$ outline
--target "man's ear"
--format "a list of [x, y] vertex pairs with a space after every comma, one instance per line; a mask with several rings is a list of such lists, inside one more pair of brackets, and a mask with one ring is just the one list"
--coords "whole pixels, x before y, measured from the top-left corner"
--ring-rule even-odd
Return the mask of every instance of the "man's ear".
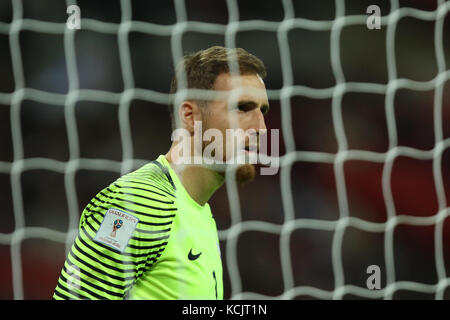
[[194, 133], [194, 125], [195, 121], [197, 121], [201, 120], [201, 115], [199, 107], [197, 103], [190, 101], [184, 101], [180, 106], [178, 110], [179, 114], [179, 117], [181, 124], [182, 127], [189, 131], [189, 133], [193, 135]]

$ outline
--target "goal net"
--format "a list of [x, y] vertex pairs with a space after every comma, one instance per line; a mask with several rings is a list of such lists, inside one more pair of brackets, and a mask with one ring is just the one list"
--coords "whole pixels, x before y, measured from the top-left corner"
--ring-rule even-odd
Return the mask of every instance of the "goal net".
[[[450, 297], [450, 231], [448, 202], [450, 197], [450, 1], [349, 1], [341, 0], [316, 2], [287, 0], [255, 1], [224, 0], [220, 1], [180, 0], [157, 2], [140, 0], [95, 1], [61, 1], [3, 0], [0, 4], [0, 197], [3, 204], [0, 228], [0, 299], [47, 299], [52, 297], [63, 262], [76, 236], [81, 211], [96, 193], [120, 176], [138, 168], [166, 152], [170, 145], [170, 120], [167, 110], [169, 82], [176, 63], [183, 54], [216, 45], [244, 48], [265, 62], [269, 74], [265, 82], [272, 111], [265, 118], [268, 129], [280, 129], [279, 172], [272, 176], [258, 176], [254, 182], [241, 187], [231, 178], [210, 202], [218, 226], [224, 273], [225, 299], [391, 299], [414, 298], [446, 299]], [[68, 6], [80, 7], [80, 29], [68, 28]]]

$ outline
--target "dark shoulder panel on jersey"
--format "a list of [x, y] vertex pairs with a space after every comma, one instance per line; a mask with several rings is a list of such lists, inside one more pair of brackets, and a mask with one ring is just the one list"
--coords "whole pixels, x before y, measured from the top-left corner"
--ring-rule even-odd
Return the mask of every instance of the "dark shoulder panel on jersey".
[[123, 176], [99, 192], [84, 209], [80, 220], [79, 233], [66, 259], [54, 293], [53, 299], [123, 299], [128, 290], [143, 273], [151, 270], [152, 266], [156, 263], [164, 250], [170, 236], [171, 225], [177, 212], [175, 205], [175, 187], [170, 177], [164, 167], [158, 163], [152, 162], [131, 173]]

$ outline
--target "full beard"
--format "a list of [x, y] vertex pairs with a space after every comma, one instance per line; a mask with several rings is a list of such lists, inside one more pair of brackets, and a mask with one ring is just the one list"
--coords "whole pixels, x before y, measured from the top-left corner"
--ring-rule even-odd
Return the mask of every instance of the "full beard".
[[[256, 169], [254, 164], [245, 163], [247, 164], [239, 164], [235, 171], [235, 178], [238, 185], [244, 185], [251, 182], [255, 179], [256, 175]], [[221, 176], [225, 178], [227, 169], [230, 165], [229, 164], [213, 165], [202, 165], [214, 171]]]
[[[251, 182], [255, 179], [256, 175], [256, 168], [254, 164], [250, 163], [244, 163], [238, 164], [235, 170], [235, 178], [238, 185], [244, 185]], [[209, 165], [203, 164], [203, 166], [207, 167], [223, 177], [225, 177], [228, 166], [233, 166], [233, 164], [227, 164], [225, 159], [222, 164]]]
[[254, 165], [252, 164], [244, 164], [242, 165], [241, 165], [237, 168], [235, 178], [236, 176], [236, 180], [239, 185], [243, 185], [253, 181], [256, 175], [256, 170]]
[[[236, 170], [235, 174], [235, 178], [238, 184], [239, 185], [243, 185], [248, 183], [254, 180], [256, 175], [255, 164], [245, 163], [239, 165]], [[202, 137], [205, 131], [209, 128], [209, 124], [207, 120], [208, 118], [208, 114], [203, 114], [204, 119]], [[225, 175], [226, 165], [215, 171], [221, 175]], [[223, 161], [226, 162], [226, 156], [227, 152], [225, 147], [222, 153]], [[207, 145], [207, 143], [203, 141], [202, 148], [202, 155], [204, 150]], [[214, 152], [212, 155], [214, 159], [216, 156]]]

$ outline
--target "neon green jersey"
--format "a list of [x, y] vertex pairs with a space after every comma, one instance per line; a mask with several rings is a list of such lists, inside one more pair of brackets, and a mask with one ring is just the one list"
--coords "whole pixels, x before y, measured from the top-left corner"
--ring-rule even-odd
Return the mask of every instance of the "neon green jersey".
[[161, 155], [158, 159], [129, 174], [123, 176], [98, 193], [84, 209], [80, 220], [79, 231], [65, 262], [54, 293], [53, 299], [223, 299], [222, 266], [216, 224], [208, 204], [201, 206], [190, 197], [165, 157]]

